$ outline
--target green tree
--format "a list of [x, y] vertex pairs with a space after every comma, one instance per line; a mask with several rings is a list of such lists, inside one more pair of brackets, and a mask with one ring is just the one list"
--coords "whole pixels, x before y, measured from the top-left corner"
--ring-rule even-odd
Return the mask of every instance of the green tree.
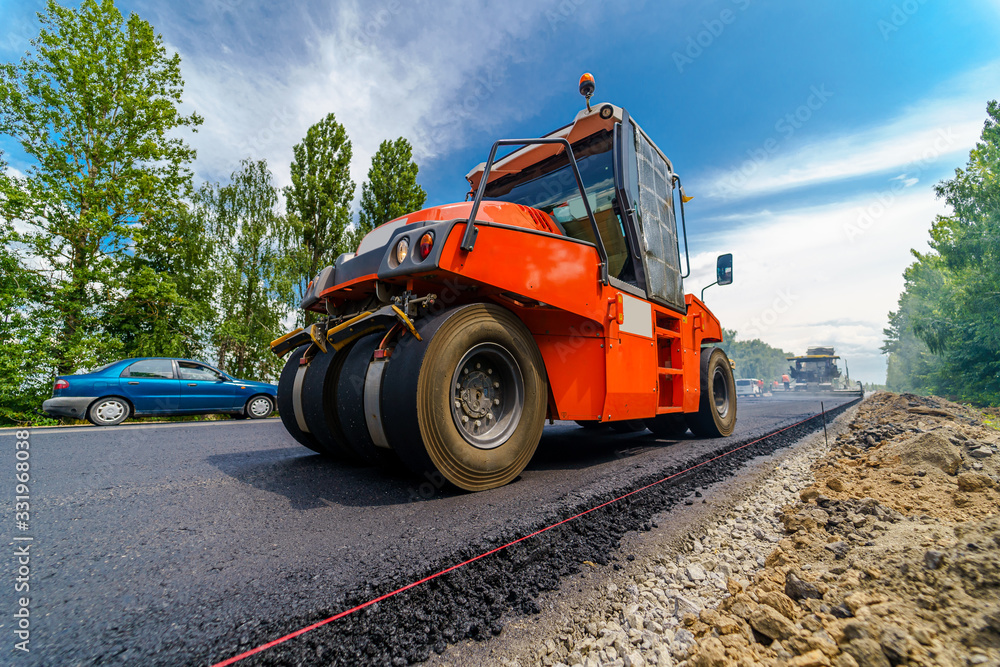
[[278, 195], [265, 161], [243, 160], [239, 171], [233, 174], [229, 186], [205, 188], [202, 195], [209, 208], [217, 246], [216, 261], [220, 274], [219, 306], [220, 318], [214, 338], [220, 368], [240, 378], [253, 379], [273, 379], [280, 370], [280, 361], [270, 352], [269, 343], [282, 333], [282, 320], [288, 313], [287, 305], [293, 288], [293, 266], [288, 251], [292, 238], [292, 227], [277, 213]]
[[1000, 404], [1000, 105], [991, 100], [986, 107], [988, 115], [980, 141], [972, 151], [965, 169], [956, 169], [955, 177], [936, 185], [936, 194], [945, 199], [954, 214], [936, 218], [930, 230], [932, 253], [914, 253], [916, 260], [904, 273], [906, 281], [897, 312], [891, 313], [884, 349], [890, 356], [891, 385], [911, 387], [974, 402]]
[[291, 168], [292, 185], [285, 188], [286, 208], [294, 225], [294, 249], [296, 288], [298, 299], [303, 296], [308, 283], [323, 267], [333, 264], [339, 255], [350, 250], [350, 205], [355, 193], [355, 185], [349, 174], [352, 146], [344, 128], [331, 113], [310, 128], [302, 142], [294, 146]]
[[358, 226], [356, 236], [358, 240], [380, 224], [399, 217], [422, 208], [426, 199], [426, 192], [417, 184], [416, 179], [419, 169], [412, 159], [412, 147], [405, 138], [400, 137], [394, 141], [383, 141], [373, 158], [371, 167], [367, 175], [367, 182], [363, 184]]
[[194, 207], [179, 207], [170, 214], [152, 219], [134, 232], [133, 252], [121, 260], [121, 286], [128, 296], [111, 304], [106, 315], [106, 331], [122, 343], [122, 356], [171, 356], [202, 357], [210, 343], [214, 317], [214, 293], [218, 278], [214, 263], [214, 239], [210, 232], [206, 211], [196, 196]]
[[40, 417], [36, 411], [50, 394], [53, 371], [53, 332], [56, 323], [54, 315], [38, 305], [46, 300], [46, 284], [42, 277], [25, 266], [23, 260], [0, 239], [0, 424], [24, 424], [51, 421]]
[[789, 365], [787, 358], [791, 354], [774, 347], [758, 339], [743, 341], [738, 339], [738, 334], [735, 330], [723, 329], [723, 342], [717, 346], [722, 348], [735, 366], [736, 378], [755, 378], [763, 380], [767, 384], [776, 379], [780, 379], [781, 375], [787, 372]]
[[77, 9], [68, 9], [50, 0], [40, 18], [42, 28], [29, 53], [18, 63], [0, 64], [0, 132], [13, 136], [32, 161], [24, 178], [14, 178], [17, 195], [3, 199], [1, 215], [8, 221], [19, 220], [26, 229], [15, 236], [48, 270], [48, 305], [62, 321], [55, 366], [61, 374], [93, 363], [120, 349], [120, 344], [102, 334], [104, 304], [127, 297], [118, 277], [121, 259], [128, 255], [135, 229], [176, 211], [178, 201], [188, 192], [191, 174], [186, 166], [196, 155], [176, 133], [180, 128], [197, 126], [202, 120], [195, 114], [184, 116], [178, 111], [183, 88], [179, 55], [169, 55], [151, 25], [132, 13], [126, 21], [111, 0], [84, 0]]
[[914, 253], [918, 260], [904, 272], [905, 286], [896, 311], [889, 314], [889, 327], [884, 330], [886, 338], [882, 350], [887, 356], [887, 386], [891, 391], [923, 394], [938, 393], [949, 393], [942, 358], [933, 352], [922, 338], [918, 336], [915, 326], [934, 317], [933, 312], [939, 313], [950, 308], [945, 291], [947, 275], [938, 256], [933, 254], [923, 255]]

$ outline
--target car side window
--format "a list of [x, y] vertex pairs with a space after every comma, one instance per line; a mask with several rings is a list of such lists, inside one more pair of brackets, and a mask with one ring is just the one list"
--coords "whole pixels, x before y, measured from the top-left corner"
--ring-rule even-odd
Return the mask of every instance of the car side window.
[[191, 362], [179, 361], [178, 365], [181, 380], [194, 381], [220, 382], [226, 380], [223, 376], [214, 370], [200, 364]]
[[144, 378], [175, 379], [171, 360], [167, 359], [151, 359], [137, 362], [128, 367], [122, 374], [123, 377]]

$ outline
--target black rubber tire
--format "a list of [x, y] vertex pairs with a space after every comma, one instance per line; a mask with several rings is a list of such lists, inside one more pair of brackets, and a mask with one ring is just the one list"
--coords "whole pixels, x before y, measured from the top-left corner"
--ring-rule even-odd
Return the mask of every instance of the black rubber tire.
[[338, 379], [336, 394], [339, 423], [346, 441], [360, 461], [372, 465], [399, 465], [399, 460], [392, 450], [376, 446], [371, 437], [365, 416], [364, 399], [364, 389], [367, 372], [375, 350], [386, 332], [377, 332], [358, 340], [345, 357]]
[[[126, 399], [116, 396], [106, 396], [94, 401], [89, 407], [86, 414], [87, 420], [96, 426], [111, 426], [118, 425], [132, 414], [132, 408], [130, 403]], [[107, 419], [102, 417], [102, 413], [111, 406], [117, 406], [113, 418]]]
[[302, 383], [302, 408], [304, 417], [309, 430], [327, 454], [337, 459], [350, 462], [358, 462], [358, 458], [349, 444], [341, 428], [337, 407], [338, 395], [337, 386], [342, 366], [352, 346], [350, 344], [338, 351], [331, 348], [325, 353], [317, 353], [310, 363]]
[[700, 401], [698, 413], [687, 415], [687, 424], [696, 436], [708, 438], [727, 437], [733, 433], [736, 424], [737, 410], [737, 401], [735, 389], [735, 382], [727, 356], [721, 348], [703, 348], [701, 352], [700, 377]]
[[288, 433], [299, 443], [317, 453], [324, 454], [325, 450], [313, 434], [303, 431], [298, 425], [294, 412], [292, 393], [296, 373], [299, 367], [299, 362], [308, 346], [301, 346], [291, 351], [279, 377], [277, 397], [277, 404], [280, 418]]
[[[382, 415], [392, 415], [383, 421], [387, 440], [402, 461], [411, 471], [436, 483], [441, 477], [462, 490], [477, 491], [503, 486], [517, 477], [532, 458], [540, 440], [546, 413], [548, 389], [543, 360], [530, 333], [521, 321], [508, 310], [492, 304], [470, 304], [447, 311], [426, 321], [419, 330], [423, 340], [418, 342], [413, 336], [404, 336], [396, 347], [383, 378]], [[521, 400], [510, 404], [520, 415], [510, 420], [512, 430], [498, 446], [486, 449], [471, 445], [458, 429], [452, 414], [453, 389], [452, 378], [464, 356], [481, 345], [502, 348], [514, 362], [521, 385]], [[501, 396], [508, 396], [507, 390], [502, 385]]]
[[595, 420], [576, 420], [575, 423], [586, 430], [599, 431], [608, 428], [608, 423]]
[[[245, 405], [243, 413], [245, 416], [251, 419], [264, 419], [270, 416], [274, 409], [274, 401], [270, 396], [260, 394], [250, 397]], [[269, 406], [266, 410], [266, 412], [254, 412], [250, 407], [262, 400], [266, 400]]]
[[611, 429], [620, 433], [636, 433], [644, 431], [648, 428], [643, 420], [637, 419], [635, 420], [626, 420], [609, 422]]
[[689, 429], [684, 413], [667, 413], [645, 420], [646, 427], [658, 437], [670, 439], [677, 439], [683, 436]]

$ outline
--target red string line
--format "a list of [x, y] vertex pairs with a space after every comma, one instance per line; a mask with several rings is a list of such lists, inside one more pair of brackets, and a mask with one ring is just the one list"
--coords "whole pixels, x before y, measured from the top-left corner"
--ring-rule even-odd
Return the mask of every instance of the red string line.
[[683, 470], [641, 487], [579, 513], [490, 550], [390, 592], [307, 626], [242, 653], [212, 665], [212, 667], [226, 667], [251, 656], [340, 619], [472, 563], [569, 522], [686, 473], [800, 425], [825, 413], [825, 411], [723, 453]]

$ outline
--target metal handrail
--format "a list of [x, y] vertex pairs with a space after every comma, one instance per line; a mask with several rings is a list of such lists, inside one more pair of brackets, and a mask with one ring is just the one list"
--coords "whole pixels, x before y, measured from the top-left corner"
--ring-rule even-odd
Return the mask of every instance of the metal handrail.
[[691, 267], [686, 229], [686, 223], [684, 207], [684, 195], [680, 178], [675, 172], [672, 176], [672, 180], [676, 182], [678, 186], [683, 238], [684, 239], [686, 264], [687, 270], [681, 277], [683, 279], [689, 277], [691, 272]]
[[609, 285], [608, 266], [608, 258], [595, 217], [591, 209], [584, 184], [570, 142], [565, 138], [536, 138], [534, 139], [506, 139], [496, 141], [493, 145], [477, 190], [461, 246], [463, 250], [469, 252], [473, 250], [478, 233], [475, 222], [475, 218], [483, 198], [491, 169], [495, 160], [496, 152], [500, 146], [520, 146], [536, 144], [561, 144], [565, 146], [583, 201], [596, 241], [596, 245], [601, 261], [600, 268], [602, 284]]

